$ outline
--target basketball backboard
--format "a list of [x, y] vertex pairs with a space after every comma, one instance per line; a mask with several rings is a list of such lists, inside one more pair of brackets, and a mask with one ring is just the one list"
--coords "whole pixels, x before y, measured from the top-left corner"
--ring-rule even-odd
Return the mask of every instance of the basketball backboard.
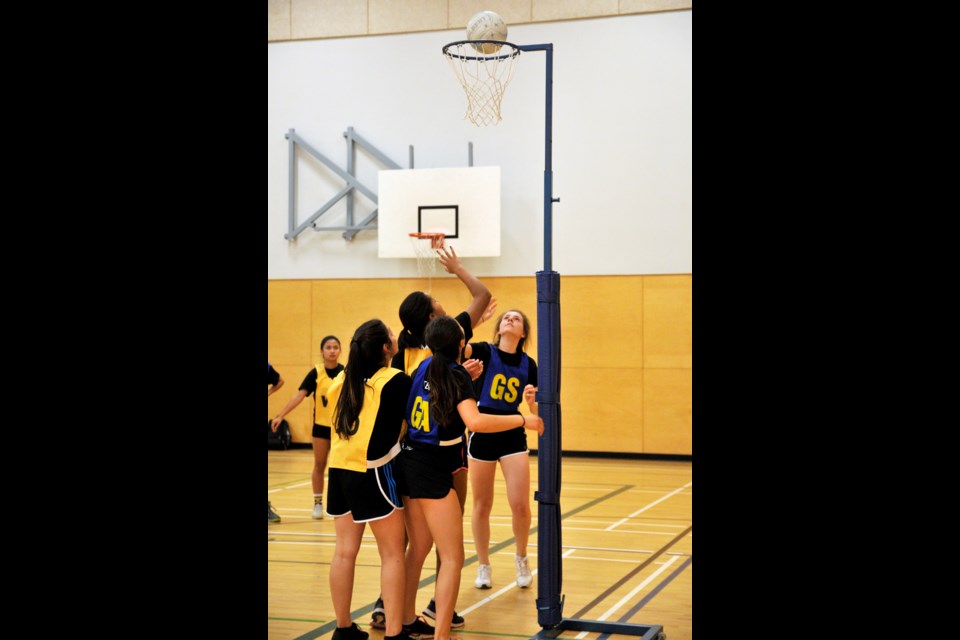
[[496, 257], [500, 254], [501, 184], [501, 167], [486, 167], [380, 170], [378, 176], [378, 258], [416, 258], [415, 246], [408, 235], [412, 232], [444, 232], [445, 238], [444, 245], [453, 247], [459, 257]]

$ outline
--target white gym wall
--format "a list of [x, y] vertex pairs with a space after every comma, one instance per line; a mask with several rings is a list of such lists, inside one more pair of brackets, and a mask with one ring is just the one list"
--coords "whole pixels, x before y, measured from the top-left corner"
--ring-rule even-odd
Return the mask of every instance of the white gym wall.
[[[463, 259], [476, 276], [526, 276], [543, 269], [543, 210], [545, 53], [522, 53], [513, 80], [505, 92], [499, 125], [479, 128], [464, 119], [465, 95], [440, 51], [445, 43], [464, 38], [462, 29], [422, 33], [269, 43], [268, 51], [268, 278], [279, 279], [416, 277], [416, 260], [397, 258], [379, 259], [377, 231], [361, 231], [352, 242], [344, 240], [341, 232], [304, 230], [294, 242], [283, 239], [288, 230], [288, 143], [284, 136], [291, 128], [340, 167], [346, 168], [345, 130], [349, 127], [403, 167], [408, 167], [409, 145], [414, 146], [415, 168], [466, 167], [469, 141], [473, 143], [474, 165], [502, 167], [501, 257]], [[512, 26], [507, 40], [519, 44], [553, 43], [553, 195], [561, 200], [553, 206], [553, 269], [563, 275], [692, 274], [692, 11], [676, 11]], [[345, 185], [338, 176], [301, 150], [298, 154], [298, 223], [303, 221]], [[378, 170], [384, 168], [361, 149], [357, 152], [357, 178], [376, 192]], [[341, 201], [317, 221], [320, 226], [345, 225], [345, 201]], [[360, 193], [355, 194], [355, 220], [363, 219], [375, 206]]]

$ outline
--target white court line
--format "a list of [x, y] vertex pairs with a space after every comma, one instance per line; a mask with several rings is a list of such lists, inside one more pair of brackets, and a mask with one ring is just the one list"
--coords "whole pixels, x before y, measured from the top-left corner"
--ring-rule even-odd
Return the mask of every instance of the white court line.
[[[658, 464], [664, 462], [676, 465], [682, 464], [689, 467], [692, 463], [688, 461], [642, 461], [638, 460], [635, 462], [613, 462], [613, 461], [601, 463], [587, 462], [582, 461], [575, 464], [578, 469], [585, 468], [593, 468], [607, 470], [623, 469], [636, 470], [641, 470], [645, 473], [654, 474], [671, 474], [690, 473], [685, 469], [676, 468], [676, 469], [665, 468]], [[649, 465], [648, 462], [654, 462], [658, 465]]]
[[651, 554], [655, 552], [653, 550], [614, 548], [604, 547], [569, 546], [565, 545], [561, 548], [567, 548], [573, 550], [609, 551], [632, 553], [636, 553]]
[[[585, 486], [572, 486], [564, 485], [563, 488], [564, 491], [572, 490], [583, 491], [609, 492], [609, 486], [602, 486], [593, 487]], [[307, 481], [301, 483], [272, 489], [268, 489], [268, 493], [276, 493], [284, 490], [298, 488], [311, 485], [313, 481]], [[667, 490], [637, 489], [630, 489], [624, 493], [649, 493], [662, 494], [667, 492]], [[504, 498], [506, 494], [505, 490], [500, 493], [494, 495], [496, 496], [502, 495]]]
[[[630, 522], [629, 526], [640, 527], [638, 526], [671, 528], [676, 529], [684, 529], [690, 525], [665, 524], [646, 522]], [[500, 516], [490, 515], [491, 526], [505, 527], [508, 526], [512, 527], [512, 516]], [[610, 520], [599, 521], [588, 519], [569, 518], [564, 520], [564, 529], [568, 528], [566, 524], [593, 524], [606, 525]], [[464, 524], [471, 521], [470, 516], [464, 515]], [[292, 510], [307, 511], [311, 511], [311, 509], [284, 509], [284, 511]], [[493, 520], [500, 520], [504, 522], [493, 522]], [[584, 529], [587, 530], [603, 530], [601, 529]]]
[[[625, 529], [612, 530], [600, 528], [580, 527], [574, 527], [563, 525], [563, 531], [580, 531], [603, 532], [609, 532], [623, 534], [633, 534], [635, 535], [642, 534], [668, 536], [675, 536], [676, 532], [661, 532], [638, 530], [623, 530]], [[490, 523], [491, 528], [498, 527], [512, 527], [511, 523]], [[500, 541], [490, 541], [497, 544]]]
[[[599, 486], [569, 485], [563, 484], [562, 491], [572, 490], [583, 491], [594, 491], [604, 493], [609, 491], [611, 487], [618, 486], [622, 487], [624, 485], [605, 485]], [[638, 489], [628, 489], [623, 493], [650, 493], [663, 494], [668, 492], [670, 490]], [[505, 496], [505, 489], [501, 494]]]
[[632, 564], [630, 565], [637, 566], [637, 560], [630, 560], [616, 559], [604, 558], [592, 557], [577, 555], [578, 556], [573, 556], [569, 559], [576, 560], [588, 560], [594, 562], [610, 562]]
[[[683, 529], [690, 525], [662, 524], [658, 523], [636, 522], [631, 522], [629, 526], [636, 526], [659, 527], [668, 528]], [[565, 523], [584, 524], [597, 524], [604, 525], [609, 521], [601, 521], [573, 518], [569, 518], [564, 521]]]
[[[636, 489], [628, 490], [624, 493], [665, 493], [665, 490], [652, 490]], [[686, 493], [682, 495], [692, 495], [692, 493]]]
[[[276, 531], [272, 530], [268, 532], [271, 535], [303, 536], [320, 537], [327, 537], [334, 538], [336, 534], [334, 533], [322, 533], [304, 532], [282, 531]], [[365, 535], [361, 538], [371, 540], [375, 538], [370, 535]]]
[[[575, 549], [570, 549], [562, 555], [562, 557], [577, 560], [596, 562], [610, 562], [636, 565], [636, 561], [632, 560], [615, 559], [584, 556], [579, 555], [573, 556]], [[509, 589], [516, 586], [515, 580], [511, 584], [481, 601], [462, 611], [461, 614], [474, 610], [485, 604]], [[335, 546], [335, 542], [316, 542], [282, 541], [272, 540], [267, 542], [274, 544], [291, 545], [309, 545], [331, 547]], [[680, 557], [687, 557], [688, 554], [673, 552], [674, 557], [667, 564]], [[361, 549], [378, 549], [374, 543], [373, 545], [361, 545]], [[513, 555], [513, 552], [498, 552], [498, 555]], [[528, 553], [528, 557], [537, 558], [536, 554]], [[534, 568], [531, 575], [536, 575], [538, 570]]]
[[[562, 546], [568, 551], [564, 552], [563, 557], [568, 557], [576, 551], [595, 551], [629, 553], [652, 554], [654, 550], [597, 547]], [[320, 541], [312, 542], [289, 540], [267, 540], [271, 544], [301, 544], [323, 546], [334, 546], [335, 542], [324, 542]], [[309, 536], [316, 536], [333, 537], [333, 534], [321, 534], [274, 532], [270, 535]], [[498, 551], [495, 555], [514, 555], [513, 551]], [[667, 552], [667, 555], [685, 556], [689, 554], [680, 552]], [[377, 549], [376, 543], [367, 545], [361, 545], [361, 548]], [[538, 553], [528, 552], [529, 557], [538, 558]], [[577, 556], [573, 559], [587, 559], [582, 556]], [[465, 540], [465, 544], [473, 544], [473, 541]], [[364, 536], [364, 539], [372, 540], [371, 536]], [[594, 558], [598, 560], [606, 560], [601, 558]], [[621, 562], [636, 562], [617, 560]], [[535, 548], [535, 544], [528, 545]]]
[[[510, 590], [517, 587], [516, 582], [514, 581], [496, 592], [459, 612], [460, 615], [465, 615], [475, 610], [500, 596]], [[533, 576], [537, 574], [538, 570], [534, 569], [531, 573]]]
[[[496, 592], [459, 612], [461, 616], [473, 611], [484, 605], [517, 586], [515, 580], [509, 584]], [[562, 557], [567, 557], [574, 552], [572, 549], [571, 550], [562, 554]], [[538, 569], [531, 570], [531, 575], [537, 575]]]
[[[562, 545], [562, 549], [577, 550], [587, 550], [606, 551], [649, 554], [655, 551], [650, 550], [630, 548], [595, 547], [572, 545]], [[527, 545], [532, 548], [538, 548], [538, 543], [531, 541]], [[499, 551], [498, 554], [512, 553], [513, 552]], [[476, 544], [474, 540], [467, 541], [472, 544]]]
[[[335, 547], [335, 542], [331, 542], [315, 541], [317, 542], [284, 540], [285, 541], [273, 540], [269, 540], [268, 544], [285, 545], [311, 545], [317, 547]], [[364, 549], [379, 550], [376, 544], [368, 545], [370, 544], [361, 544], [360, 549]]]
[[628, 517], [610, 525], [606, 530], [610, 531], [617, 527], [617, 526], [626, 522], [630, 519], [663, 501], [679, 493], [684, 489], [688, 488], [692, 483], [692, 481], [679, 488], [633, 513], [628, 516]]
[[616, 530], [592, 528], [580, 527], [572, 527], [564, 526], [562, 531], [600, 531], [625, 534], [642, 534], [668, 536], [674, 536], [677, 534], [673, 532], [657, 532], [633, 530]]
[[[673, 556], [658, 569], [609, 609], [600, 616], [597, 620], [602, 621], [606, 620], [624, 604], [634, 597], [637, 593], [671, 565], [678, 560], [680, 556]], [[586, 630], [574, 637], [577, 640], [584, 638], [588, 633]]]
[[302, 483], [301, 483], [284, 487], [273, 489], [268, 490], [268, 493], [274, 493], [285, 490], [290, 489], [297, 488], [313, 484], [312, 481], [307, 481]]

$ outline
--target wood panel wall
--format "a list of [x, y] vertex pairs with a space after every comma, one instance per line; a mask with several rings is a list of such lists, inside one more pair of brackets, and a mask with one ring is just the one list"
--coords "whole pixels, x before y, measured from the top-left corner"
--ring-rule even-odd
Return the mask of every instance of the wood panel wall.
[[[563, 451], [692, 455], [692, 276], [561, 276], [561, 443]], [[410, 291], [427, 288], [426, 281], [418, 279], [339, 279], [335, 280], [274, 280], [268, 282], [268, 358], [285, 379], [285, 386], [268, 398], [268, 418], [277, 414], [296, 391], [307, 372], [321, 360], [319, 342], [327, 334], [337, 335], [344, 347], [340, 362], [347, 363], [349, 341], [356, 327], [370, 318], [380, 318], [397, 333], [400, 328], [398, 305]], [[533, 276], [482, 278], [498, 302], [498, 313], [510, 308], [519, 308], [529, 316], [533, 333], [527, 343], [527, 353], [537, 359], [536, 280]], [[463, 310], [471, 299], [465, 287], [453, 276], [445, 274], [433, 280], [432, 293], [452, 316]], [[312, 396], [287, 416], [295, 443], [311, 443]], [[476, 327], [474, 340], [492, 340], [493, 320]]]
[[551, 21], [595, 18], [663, 11], [692, 10], [692, 0], [335, 0], [268, 0], [268, 42], [373, 35], [453, 29], [463, 29], [473, 14], [481, 10], [490, 10], [499, 13], [509, 26]]

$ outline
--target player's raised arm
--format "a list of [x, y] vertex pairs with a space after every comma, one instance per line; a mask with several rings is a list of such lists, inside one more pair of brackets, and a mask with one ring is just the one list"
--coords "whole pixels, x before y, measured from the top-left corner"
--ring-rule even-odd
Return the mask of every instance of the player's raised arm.
[[456, 275], [468, 289], [473, 298], [466, 310], [471, 319], [471, 326], [474, 327], [478, 325], [492, 298], [491, 293], [481, 281], [464, 268], [452, 245], [451, 247], [442, 247], [437, 250], [439, 262], [447, 272]]

